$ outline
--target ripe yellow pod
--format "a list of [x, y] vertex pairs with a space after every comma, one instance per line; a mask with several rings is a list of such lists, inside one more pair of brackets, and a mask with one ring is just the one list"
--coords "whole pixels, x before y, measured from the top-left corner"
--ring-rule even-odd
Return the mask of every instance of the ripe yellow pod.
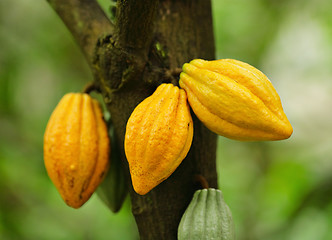
[[103, 118], [102, 112], [98, 102], [87, 94], [81, 93], [68, 93], [60, 101], [53, 112], [48, 122], [44, 136], [44, 163], [49, 176], [67, 205], [74, 208], [79, 208], [89, 199], [103, 179], [108, 169], [109, 163], [110, 141], [108, 135], [107, 127]]
[[287, 118], [283, 110], [280, 99], [270, 80], [261, 71], [246, 63], [231, 59], [225, 59], [210, 61], [196, 59], [183, 65], [183, 71], [180, 76], [180, 85], [187, 93], [189, 103], [198, 118], [212, 131], [220, 135], [233, 139], [247, 141], [272, 140], [280, 140], [289, 138], [293, 131], [292, 127]]
[[161, 84], [152, 95], [141, 102], [134, 110], [127, 123], [125, 138], [125, 153], [129, 164], [133, 187], [138, 194], [144, 195], [171, 175], [186, 156], [191, 146], [193, 135], [193, 124], [185, 91], [171, 84]]

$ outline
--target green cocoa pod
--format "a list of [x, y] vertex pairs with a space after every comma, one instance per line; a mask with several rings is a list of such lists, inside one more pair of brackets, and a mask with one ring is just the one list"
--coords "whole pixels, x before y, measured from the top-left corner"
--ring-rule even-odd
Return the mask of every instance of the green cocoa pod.
[[235, 240], [235, 231], [231, 211], [225, 202], [221, 191], [217, 189], [208, 188], [210, 189], [197, 190], [194, 195], [180, 222], [178, 229], [178, 240]]
[[[112, 141], [111, 163], [112, 167], [109, 170], [103, 182], [101, 183], [96, 192], [99, 197], [106, 205], [112, 212], [116, 213], [120, 210], [128, 192], [128, 187], [125, 176], [121, 161], [119, 154], [119, 149], [116, 145], [115, 141]], [[113, 126], [109, 126], [109, 134], [115, 139]]]

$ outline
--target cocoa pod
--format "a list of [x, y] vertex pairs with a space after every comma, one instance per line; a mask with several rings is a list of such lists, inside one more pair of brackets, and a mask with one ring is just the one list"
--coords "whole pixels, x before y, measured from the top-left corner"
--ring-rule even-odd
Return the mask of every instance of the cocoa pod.
[[44, 162], [48, 174], [61, 196], [68, 206], [75, 208], [81, 207], [90, 197], [104, 178], [109, 166], [110, 141], [108, 135], [106, 126], [99, 103], [87, 94], [77, 93], [68, 93], [60, 101], [53, 112], [48, 122], [44, 136]]
[[179, 84], [187, 93], [189, 103], [198, 118], [212, 131], [220, 135], [233, 139], [248, 141], [267, 140], [280, 140], [289, 138], [293, 131], [292, 127], [287, 118], [283, 110], [279, 96], [268, 78], [261, 71], [246, 63], [231, 59], [224, 59], [212, 61], [208, 61], [196, 59], [183, 65], [183, 71], [180, 75], [180, 79]]
[[113, 126], [110, 123], [109, 128], [109, 134], [111, 139], [113, 140], [111, 148], [112, 150], [110, 159], [112, 159], [112, 166], [109, 170], [103, 182], [99, 186], [96, 192], [99, 197], [105, 204], [113, 213], [117, 213], [121, 208], [123, 204], [128, 193], [128, 188], [124, 170], [122, 167], [120, 156], [119, 149], [114, 140], [115, 139]]
[[221, 190], [210, 188], [209, 189], [197, 190], [194, 195], [190, 203], [182, 217], [178, 229], [178, 240], [235, 240], [235, 229], [232, 214], [228, 206], [225, 202]]
[[171, 84], [161, 84], [152, 95], [141, 102], [134, 110], [127, 123], [125, 138], [125, 152], [129, 165], [132, 182], [135, 191], [139, 194], [144, 195], [172, 174], [186, 156], [191, 146], [193, 134], [193, 124], [185, 91]]

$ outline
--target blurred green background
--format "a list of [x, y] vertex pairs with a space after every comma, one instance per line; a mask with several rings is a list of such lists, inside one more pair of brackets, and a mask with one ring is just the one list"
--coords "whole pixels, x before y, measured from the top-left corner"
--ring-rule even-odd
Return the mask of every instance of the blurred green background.
[[[332, 240], [332, 13], [332, 1], [328, 0], [218, 0], [213, 0], [214, 27], [218, 58], [234, 58], [250, 63], [263, 71], [271, 80], [281, 97], [284, 109], [294, 129], [292, 137], [286, 141], [251, 143], [233, 141], [219, 136], [218, 143], [218, 163], [219, 185], [236, 221], [237, 240]], [[66, 206], [47, 176], [43, 163], [42, 149], [43, 133], [50, 114], [61, 97], [69, 91], [80, 91], [85, 84], [93, 78], [82, 55], [65, 26], [50, 7], [46, 1], [18, 0], [0, 0], [0, 239], [138, 239], [137, 229], [131, 213], [128, 198], [121, 212], [113, 215], [97, 197], [93, 196], [81, 209], [75, 210]], [[103, 7], [108, 8], [109, 0], [99, 0]]]

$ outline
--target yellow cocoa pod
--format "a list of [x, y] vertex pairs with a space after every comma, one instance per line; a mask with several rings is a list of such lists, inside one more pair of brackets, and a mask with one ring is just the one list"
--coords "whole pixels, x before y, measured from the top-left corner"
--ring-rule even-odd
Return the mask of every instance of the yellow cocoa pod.
[[186, 156], [191, 146], [193, 135], [193, 124], [185, 91], [171, 84], [161, 84], [152, 95], [141, 102], [134, 110], [127, 123], [125, 138], [125, 153], [129, 164], [133, 187], [138, 194], [144, 195], [171, 175]]
[[283, 110], [280, 99], [270, 80], [261, 71], [246, 63], [231, 59], [225, 59], [210, 61], [196, 59], [183, 65], [183, 71], [180, 76], [180, 85], [187, 93], [189, 103], [198, 118], [212, 131], [220, 135], [233, 139], [247, 141], [272, 140], [280, 140], [289, 138], [293, 131], [292, 127], [287, 118]]
[[78, 93], [68, 93], [60, 101], [53, 112], [48, 122], [44, 136], [44, 163], [49, 176], [67, 205], [74, 208], [78, 208], [86, 202], [94, 192], [103, 179], [109, 165], [110, 142], [106, 125], [104, 121], [101, 109], [98, 102], [90, 97], [88, 94]]

